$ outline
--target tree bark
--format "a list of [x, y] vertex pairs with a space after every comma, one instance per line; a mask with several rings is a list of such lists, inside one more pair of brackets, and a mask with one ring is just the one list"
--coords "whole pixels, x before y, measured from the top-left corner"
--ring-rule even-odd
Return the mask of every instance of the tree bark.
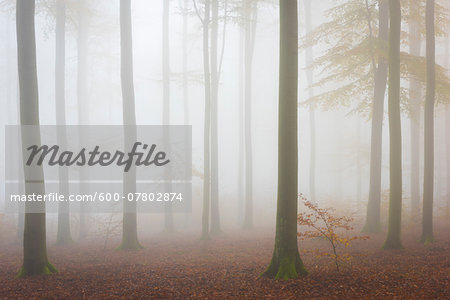
[[[77, 53], [77, 85], [78, 119], [78, 125], [89, 125], [89, 104], [88, 81], [88, 15], [80, 8], [78, 8], [78, 30]], [[78, 239], [83, 240], [87, 237], [89, 225], [87, 217], [88, 211], [88, 207], [85, 203], [80, 203], [80, 219]], [[87, 170], [81, 167], [79, 178], [80, 176], [80, 187], [81, 193], [85, 194], [89, 193], [88, 180], [89, 182], [89, 174]], [[79, 144], [83, 144], [83, 140], [81, 140]], [[80, 2], [84, 2], [84, 0], [80, 0]]]
[[[55, 63], [55, 104], [57, 132], [57, 139], [58, 145], [64, 149], [67, 145], [67, 139], [65, 127], [66, 123], [65, 108], [65, 30], [66, 8], [65, 0], [56, 1], [56, 40]], [[56, 243], [59, 244], [68, 244], [72, 242], [70, 227], [70, 202], [58, 202], [58, 223]], [[59, 192], [66, 197], [68, 197], [69, 189], [69, 176], [67, 167], [59, 167]]]
[[400, 0], [389, 0], [390, 23], [389, 38], [389, 110], [390, 154], [390, 189], [389, 206], [388, 229], [387, 238], [383, 247], [385, 249], [393, 249], [402, 247], [400, 239], [401, 227], [402, 193], [402, 145], [400, 99], [400, 43], [401, 21], [401, 11]]
[[[34, 17], [35, 11], [35, 0], [17, 0], [16, 5], [16, 20], [18, 63], [20, 94], [20, 116], [22, 128], [22, 146], [31, 142], [36, 145], [41, 145], [40, 133], [36, 128], [36, 134], [29, 134], [29, 132], [25, 131], [23, 125], [30, 125], [39, 126], [39, 103], [37, 73], [36, 50]], [[18, 277], [23, 277], [32, 275], [49, 274], [56, 272], [56, 269], [48, 262], [46, 243], [46, 225], [45, 202], [26, 202], [25, 211], [23, 246], [23, 265]], [[37, 166], [34, 171], [24, 167], [25, 185], [25, 190], [27, 195], [33, 194], [40, 195], [45, 195], [45, 190], [44, 175], [42, 167]], [[25, 149], [22, 149], [22, 153], [25, 159]], [[41, 213], [33, 213], [32, 211], [39, 211]]]
[[296, 278], [300, 275], [306, 275], [307, 272], [299, 255], [297, 241], [298, 164], [298, 132], [297, 128], [298, 116], [297, 110], [298, 92], [298, 21], [297, 0], [280, 0], [280, 49], [279, 84], [278, 157], [278, 188], [277, 211], [275, 245], [272, 260], [264, 275], [278, 279]]
[[421, 242], [428, 243], [433, 241], [433, 214], [434, 182], [434, 115], [435, 93], [435, 41], [434, 16], [435, 0], [427, 0], [426, 5], [426, 49], [427, 71], [427, 82], [424, 121], [424, 179], [423, 202], [423, 208], [422, 233]]
[[[162, 57], [163, 89], [163, 114], [164, 136], [164, 142], [166, 145], [167, 149], [170, 153], [170, 132], [169, 128], [170, 122], [170, 55], [169, 32], [170, 1], [163, 1], [163, 27]], [[174, 225], [172, 208], [170, 203], [165, 203], [164, 207], [165, 215], [164, 230], [166, 233], [170, 233], [174, 231]], [[169, 193], [172, 188], [172, 184], [170, 180], [170, 170], [166, 168], [167, 172], [166, 172], [165, 192]]]
[[[381, 183], [382, 155], [382, 138], [383, 124], [384, 106], [388, 69], [388, 65], [385, 59], [379, 55], [377, 69], [375, 70], [374, 85], [374, 94], [372, 120], [371, 137], [370, 169], [369, 190], [369, 196], [367, 208], [366, 221], [362, 232], [372, 233], [381, 231], [380, 214]], [[389, 31], [389, 8], [387, 0], [379, 0], [379, 34], [378, 38], [380, 43], [387, 43]]]
[[[136, 140], [136, 132], [135, 101], [133, 75], [132, 33], [131, 4], [131, 0], [120, 0], [120, 33], [121, 55], [121, 77], [122, 97], [123, 113], [124, 135], [124, 141], [125, 149], [131, 149]], [[118, 249], [129, 250], [138, 249], [142, 248], [138, 240], [137, 227], [136, 202], [124, 201], [123, 225], [122, 236], [122, 242]], [[136, 170], [133, 166], [128, 172], [124, 172], [123, 179], [123, 190], [125, 196], [136, 191]]]
[[[239, 142], [238, 151], [238, 174], [237, 178], [238, 182], [237, 184], [238, 190], [237, 198], [238, 212], [238, 224], [242, 225], [244, 213], [244, 170], [245, 163], [244, 156], [244, 90], [244, 51], [245, 33], [244, 28], [240, 27], [239, 57], [238, 70], [238, 84], [239, 88], [238, 105], [238, 144]], [[242, 13], [241, 17], [243, 20], [246, 16]]]
[[251, 229], [253, 226], [253, 168], [252, 145], [252, 98], [253, 66], [253, 59], [255, 40], [257, 16], [257, 2], [253, 0], [251, 1], [245, 1], [245, 13], [246, 17], [245, 24], [245, 48], [244, 59], [245, 63], [244, 78], [245, 83], [244, 86], [245, 92], [244, 96], [245, 100], [245, 123], [244, 121], [245, 131], [245, 207], [243, 227], [245, 229]]
[[[419, 217], [420, 207], [420, 148], [421, 108], [421, 87], [419, 81], [412, 77], [409, 81], [409, 93], [411, 104], [411, 115], [410, 119], [411, 135], [411, 179], [410, 183], [411, 195], [411, 216], [413, 221]], [[414, 16], [409, 21], [409, 44], [410, 54], [416, 56], [420, 56], [421, 43], [419, 25], [416, 19], [419, 14], [419, 6], [417, 2], [411, 1], [410, 13]]]
[[[316, 186], [315, 182], [316, 172], [316, 140], [315, 117], [315, 107], [313, 102], [310, 106], [309, 117], [310, 115], [310, 156], [309, 177], [309, 181], [310, 201], [317, 202], [316, 195]], [[306, 75], [308, 86], [308, 97], [311, 98], [314, 96], [314, 90], [312, 86], [313, 82], [313, 70], [311, 65], [313, 62], [313, 46], [306, 48], [305, 58], [306, 68]], [[308, 35], [312, 30], [312, 26], [311, 22], [312, 14], [311, 8], [312, 0], [304, 0], [305, 12], [305, 28]]]
[[210, 43], [211, 69], [211, 234], [219, 234], [222, 232], [220, 224], [219, 200], [218, 167], [218, 108], [219, 71], [218, 56], [218, 37], [219, 5], [218, 0], [211, 0], [211, 39]]
[[204, 133], [204, 169], [203, 192], [203, 201], [202, 224], [202, 239], [209, 239], [209, 228], [210, 206], [210, 116], [211, 118], [210, 112], [211, 92], [209, 52], [209, 33], [210, 11], [210, 0], [205, 0], [205, 12], [203, 21], [203, 58], [205, 87], [205, 100]]

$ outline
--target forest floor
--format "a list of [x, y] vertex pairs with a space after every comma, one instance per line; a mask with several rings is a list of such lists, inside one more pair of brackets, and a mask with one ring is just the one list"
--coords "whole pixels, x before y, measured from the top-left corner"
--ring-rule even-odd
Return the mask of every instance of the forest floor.
[[141, 242], [146, 248], [138, 251], [117, 251], [110, 247], [104, 251], [102, 241], [79, 243], [69, 246], [55, 246], [49, 243], [49, 259], [59, 270], [57, 274], [21, 279], [15, 278], [21, 265], [22, 255], [20, 243], [2, 247], [0, 262], [0, 298], [54, 298], [87, 299], [110, 298], [195, 299], [203, 298], [214, 299], [241, 298], [260, 299], [357, 298], [450, 299], [450, 238], [447, 228], [436, 229], [436, 242], [425, 247], [417, 242], [419, 231], [403, 235], [404, 250], [386, 251], [380, 249], [385, 235], [373, 235], [369, 241], [356, 241], [340, 253], [348, 253], [353, 258], [337, 272], [332, 260], [327, 257], [318, 257], [312, 252], [316, 249], [327, 250], [328, 246], [324, 240], [299, 241], [300, 253], [309, 272], [309, 276], [287, 281], [278, 281], [258, 277], [269, 263], [273, 248], [273, 233], [265, 231], [237, 232], [228, 232], [209, 241], [199, 241], [198, 235], [178, 233], [168, 237], [159, 235]]

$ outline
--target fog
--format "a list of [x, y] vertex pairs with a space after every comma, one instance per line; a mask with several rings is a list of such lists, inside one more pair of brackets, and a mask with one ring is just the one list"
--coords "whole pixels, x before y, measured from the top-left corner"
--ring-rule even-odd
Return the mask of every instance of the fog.
[[[260, 226], [273, 226], [276, 206], [277, 142], [278, 47], [279, 43], [277, 4], [269, 2], [259, 4], [256, 30], [253, 68], [252, 103], [253, 181], [255, 225]], [[344, 205], [362, 216], [368, 199], [370, 148], [370, 116], [351, 112], [359, 99], [351, 99], [353, 104], [328, 111], [321, 109], [316, 112], [316, 174], [317, 202], [340, 207]], [[98, 1], [87, 5], [88, 29], [88, 94], [86, 114], [90, 125], [122, 125], [122, 105], [121, 101], [119, 4], [108, 1]], [[230, 9], [226, 25], [226, 34], [223, 40], [223, 19], [220, 25], [220, 48], [223, 42], [223, 67], [220, 81], [218, 107], [219, 175], [220, 209], [224, 226], [239, 226], [242, 216], [238, 191], [238, 163], [240, 86], [239, 67], [240, 27]], [[136, 1], [132, 2], [134, 78], [137, 125], [162, 125], [162, 2]], [[201, 24], [189, 1], [187, 21], [187, 54], [189, 123], [192, 127], [193, 169], [201, 171], [203, 164], [203, 126], [204, 108]], [[50, 7], [42, 7], [36, 17], [37, 58], [41, 125], [56, 124], [54, 99], [55, 29], [54, 10]], [[169, 27], [170, 59], [170, 123], [176, 125], [183, 124], [184, 111], [182, 78], [183, 56], [183, 1], [171, 1]], [[3, 124], [17, 124], [17, 68], [14, 14], [4, 10], [2, 37], [2, 80]], [[310, 131], [309, 106], [301, 104], [308, 98], [304, 49], [300, 49], [299, 98], [299, 191], [309, 197]], [[69, 0], [66, 25], [66, 117], [68, 126], [79, 124], [77, 109], [77, 36], [76, 12], [70, 12]], [[445, 130], [445, 105], [438, 105], [436, 115], [436, 155], [435, 170], [436, 212], [448, 203]], [[409, 116], [405, 112], [402, 117], [403, 143], [404, 198], [408, 199], [410, 168], [410, 147]], [[200, 221], [202, 180], [197, 176], [193, 176], [193, 208], [191, 221], [193, 226], [198, 226]], [[385, 120], [383, 130], [382, 192], [388, 190], [388, 148], [388, 124]], [[328, 20], [324, 13], [333, 6], [332, 0], [312, 4], [312, 26], [315, 27]], [[448, 39], [437, 38], [437, 63], [448, 65]], [[149, 217], [143, 216], [138, 219], [152, 219], [152, 225], [145, 228], [160, 228], [159, 215]], [[319, 43], [314, 49], [314, 56], [319, 57], [326, 49], [326, 43]], [[300, 35], [305, 35], [303, 23], [304, 7], [300, 5]], [[321, 94], [326, 87], [315, 87], [314, 94]], [[326, 76], [327, 70], [323, 70], [319, 76]], [[46, 6], [41, 1], [37, 5]]]

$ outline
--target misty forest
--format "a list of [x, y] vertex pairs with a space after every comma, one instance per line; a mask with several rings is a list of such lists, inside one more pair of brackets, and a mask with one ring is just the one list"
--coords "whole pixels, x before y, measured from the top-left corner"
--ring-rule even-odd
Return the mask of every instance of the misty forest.
[[[450, 0], [98, 0], [0, 0], [0, 80], [2, 156], [0, 160], [0, 298], [26, 298], [273, 299], [393, 299], [448, 299], [450, 292], [450, 36]], [[97, 162], [82, 153], [70, 164], [67, 151], [33, 166], [26, 159], [29, 150], [53, 152], [42, 147], [53, 127], [60, 152], [76, 143], [72, 133], [79, 132], [79, 144], [88, 143], [81, 132], [92, 135], [98, 144], [108, 143], [105, 132], [121, 141], [126, 150], [116, 151], [117, 166], [104, 166], [112, 153], [100, 153]], [[151, 190], [160, 187], [161, 204], [148, 192], [142, 201], [155, 202], [141, 207], [137, 198], [123, 200], [114, 211], [98, 210], [94, 204], [28, 200], [33, 196], [76, 196], [101, 193], [102, 197], [136, 195], [138, 190]], [[163, 181], [141, 181], [144, 168], [161, 172]], [[151, 148], [146, 160], [132, 164], [139, 146]], [[11, 210], [12, 194], [23, 195], [25, 201]], [[161, 142], [145, 141], [145, 146], [139, 136], [157, 136], [161, 130]], [[186, 198], [182, 208], [173, 205], [181, 190]], [[115, 171], [96, 172], [126, 164], [117, 178]], [[181, 142], [173, 142], [177, 131]], [[163, 196], [175, 194], [170, 202]], [[29, 142], [36, 147], [24, 149]]]

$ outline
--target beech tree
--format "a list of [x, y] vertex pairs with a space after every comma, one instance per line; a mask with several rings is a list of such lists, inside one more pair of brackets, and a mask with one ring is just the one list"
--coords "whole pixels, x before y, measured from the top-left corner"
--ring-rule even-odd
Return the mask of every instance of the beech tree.
[[[20, 121], [22, 126], [27, 125], [39, 126], [39, 102], [37, 72], [35, 32], [35, 0], [17, 0], [16, 5], [16, 20], [18, 61], [20, 100]], [[46, 225], [45, 202], [26, 202], [24, 221], [23, 250], [23, 264], [18, 277], [23, 277], [32, 275], [49, 274], [57, 272], [54, 266], [48, 261], [46, 243]], [[26, 194], [45, 195], [44, 175], [42, 166], [37, 166], [33, 172], [26, 168], [24, 174]], [[40, 134], [30, 134], [22, 129], [22, 144], [25, 145], [31, 141], [36, 145], [41, 145]]]
[[[136, 130], [135, 101], [133, 75], [132, 30], [131, 9], [131, 0], [120, 0], [120, 34], [121, 56], [121, 74], [123, 118], [124, 130], [124, 141], [125, 149], [130, 149], [136, 140]], [[124, 201], [123, 225], [122, 236], [122, 242], [119, 248], [124, 250], [133, 249], [138, 249], [142, 248], [138, 240], [137, 227], [136, 202], [132, 201]], [[128, 172], [124, 172], [123, 181], [123, 189], [124, 195], [136, 192], [136, 170], [134, 165]]]
[[253, 60], [258, 9], [256, 0], [251, 0], [249, 1], [244, 1], [244, 33], [245, 31], [244, 43], [244, 119], [245, 165], [245, 206], [243, 227], [248, 229], [253, 227], [253, 169], [252, 124], [252, 106]]
[[[60, 0], [56, 2], [56, 25], [55, 30], [56, 40], [55, 44], [56, 49], [55, 54], [55, 90], [56, 124], [60, 126], [66, 125], [65, 98], [65, 34], [66, 28], [65, 24], [66, 20], [66, 5], [65, 0]], [[67, 244], [72, 242], [70, 228], [70, 202], [58, 202], [58, 226], [56, 244]], [[68, 168], [59, 168], [59, 189], [61, 194], [67, 197], [69, 193], [69, 179]], [[63, 147], [67, 146], [67, 139], [66, 132], [64, 127], [57, 127], [57, 140], [59, 145]]]
[[278, 279], [296, 278], [300, 275], [306, 275], [307, 272], [299, 255], [297, 241], [298, 182], [298, 131], [297, 126], [298, 110], [297, 106], [298, 92], [298, 17], [297, 0], [280, 0], [280, 54], [279, 77], [278, 147], [278, 186], [275, 246], [271, 262], [263, 275]]
[[[310, 200], [314, 202], [316, 201], [316, 185], [315, 181], [316, 177], [316, 133], [315, 114], [315, 110], [314, 103], [311, 103], [309, 108], [310, 126], [310, 155], [309, 178], [309, 186]], [[307, 67], [306, 74], [307, 79], [309, 88], [308, 93], [309, 98], [312, 98], [314, 96], [313, 79], [313, 68], [310, 66], [313, 62], [313, 45], [306, 48], [305, 62]], [[309, 34], [312, 30], [312, 13], [311, 9], [312, 1], [310, 0], [304, 0], [305, 14], [305, 25], [306, 33]]]
[[[162, 32], [163, 30], [162, 39], [162, 63], [163, 85], [163, 125], [171, 125], [170, 124], [170, 55], [169, 32], [170, 1], [168, 0], [163, 2], [163, 9]], [[165, 213], [164, 231], [168, 233], [173, 232], [174, 230], [173, 214], [172, 209], [170, 203], [165, 203], [164, 207]], [[168, 141], [168, 137], [170, 133], [167, 126], [166, 126], [164, 130], [165, 142], [169, 147], [170, 142]], [[166, 192], [170, 192], [171, 188], [171, 182], [167, 181], [165, 184], [165, 188]], [[166, 180], [170, 177], [170, 173], [171, 172], [167, 171], [166, 176]]]
[[433, 205], [434, 173], [434, 116], [435, 94], [435, 39], [434, 18], [435, 0], [426, 0], [426, 53], [427, 67], [426, 71], [427, 77], [427, 81], [424, 118], [424, 179], [423, 202], [423, 208], [422, 233], [421, 242], [428, 243], [433, 241]]
[[[79, 0], [80, 4], [77, 11], [77, 19], [78, 23], [77, 30], [77, 103], [78, 125], [89, 125], [90, 121], [89, 111], [88, 74], [88, 37], [89, 15], [85, 13], [83, 6], [87, 4], [85, 0]], [[88, 207], [85, 203], [80, 203], [80, 219], [78, 240], [83, 240], [87, 237], [88, 231], [88, 221], [87, 217]], [[88, 172], [85, 168], [81, 168], [79, 176], [80, 178], [80, 189], [82, 193], [88, 193], [88, 186], [89, 176]]]
[[389, 204], [388, 233], [387, 238], [383, 246], [384, 249], [394, 249], [402, 247], [400, 239], [401, 227], [402, 193], [402, 144], [401, 123], [400, 100], [400, 43], [401, 21], [401, 9], [400, 0], [389, 0], [389, 14], [390, 18], [389, 41], [389, 88], [388, 111], [389, 121], [390, 161], [390, 187]]
[[[416, 77], [411, 77], [409, 81], [410, 113], [410, 121], [411, 133], [410, 137], [411, 147], [411, 175], [410, 182], [411, 204], [412, 216], [414, 219], [419, 216], [420, 192], [420, 138], [421, 118], [420, 114], [421, 110], [421, 97], [422, 91], [420, 82]], [[420, 56], [421, 52], [421, 43], [420, 24], [419, 19], [420, 15], [420, 3], [417, 1], [410, 1], [409, 6], [409, 16], [408, 20], [409, 34], [409, 51], [411, 55]]]
[[[364, 232], [378, 232], [381, 230], [380, 215], [381, 185], [382, 151], [382, 139], [385, 93], [387, 80], [388, 68], [387, 62], [383, 55], [379, 54], [377, 58], [378, 64], [375, 63], [375, 58], [373, 57], [372, 67], [374, 72], [374, 88], [372, 110], [371, 144], [369, 197], [368, 202], [366, 218], [366, 222], [363, 229]], [[381, 45], [386, 44], [388, 38], [389, 24], [389, 8], [386, 0], [379, 0], [379, 31], [378, 38]]]

